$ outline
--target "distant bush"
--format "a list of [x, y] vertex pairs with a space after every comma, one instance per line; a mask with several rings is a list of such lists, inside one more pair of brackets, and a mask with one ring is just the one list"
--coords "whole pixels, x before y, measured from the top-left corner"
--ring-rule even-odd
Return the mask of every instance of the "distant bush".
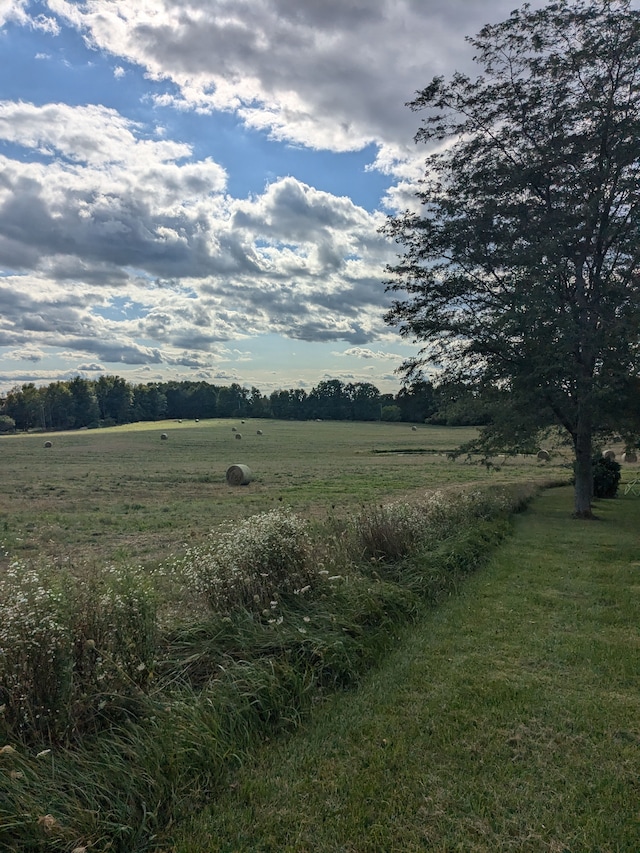
[[401, 421], [402, 417], [402, 412], [400, 408], [396, 405], [388, 405], [382, 407], [381, 413], [381, 417], [382, 421], [393, 422], [397, 422]]
[[16, 427], [15, 420], [11, 417], [7, 415], [0, 415], [0, 434], [2, 433], [15, 432]]
[[596, 498], [614, 498], [617, 494], [621, 477], [621, 465], [614, 459], [598, 455], [593, 460], [593, 496]]

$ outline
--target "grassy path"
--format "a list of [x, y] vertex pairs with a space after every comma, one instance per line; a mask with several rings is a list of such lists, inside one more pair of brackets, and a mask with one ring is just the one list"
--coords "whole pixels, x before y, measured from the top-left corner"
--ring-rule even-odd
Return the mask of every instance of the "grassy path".
[[516, 519], [514, 536], [502, 546], [489, 566], [468, 580], [461, 595], [429, 614], [403, 638], [397, 650], [353, 692], [330, 698], [297, 735], [265, 746], [254, 762], [239, 770], [226, 795], [185, 829], [174, 853], [260, 853], [411, 853], [415, 851], [548, 851], [552, 853], [638, 853], [640, 846], [640, 538], [637, 534], [640, 500], [630, 496], [598, 505], [599, 522], [575, 522], [568, 517], [569, 491], [560, 488], [544, 493], [526, 513]]

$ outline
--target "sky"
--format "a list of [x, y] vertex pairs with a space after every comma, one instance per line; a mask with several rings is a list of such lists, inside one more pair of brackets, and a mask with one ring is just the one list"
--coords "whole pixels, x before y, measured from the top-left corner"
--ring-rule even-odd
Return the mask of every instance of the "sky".
[[283, 388], [311, 388], [326, 379], [374, 383], [382, 393], [398, 391], [401, 381], [395, 369], [419, 348], [385, 325], [385, 268], [399, 249], [378, 232], [387, 217], [410, 207], [426, 152], [412, 141], [420, 120], [405, 104], [436, 75], [450, 76], [457, 70], [476, 73], [466, 36], [509, 16], [514, 0], [0, 0], [0, 394], [29, 381], [41, 385], [78, 376], [119, 375], [134, 384], [175, 379], [256, 387], [267, 394]]

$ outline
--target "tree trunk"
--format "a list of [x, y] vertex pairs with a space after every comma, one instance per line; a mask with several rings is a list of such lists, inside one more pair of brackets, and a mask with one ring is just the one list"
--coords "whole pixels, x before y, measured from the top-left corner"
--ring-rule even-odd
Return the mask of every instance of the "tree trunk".
[[591, 503], [593, 494], [592, 449], [592, 433], [590, 425], [580, 419], [576, 433], [573, 436], [575, 459], [575, 471], [574, 514], [576, 518], [592, 519], [593, 515]]

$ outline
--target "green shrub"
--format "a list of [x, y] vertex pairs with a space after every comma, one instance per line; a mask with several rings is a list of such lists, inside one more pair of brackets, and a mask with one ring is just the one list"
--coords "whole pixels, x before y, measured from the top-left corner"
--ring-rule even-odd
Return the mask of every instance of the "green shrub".
[[618, 490], [621, 477], [621, 465], [614, 459], [606, 458], [601, 455], [597, 455], [593, 460], [593, 496], [596, 498], [614, 498]]
[[16, 425], [15, 420], [11, 417], [7, 415], [2, 414], [0, 417], [0, 433], [4, 433], [15, 432]]
[[396, 562], [437, 542], [453, 535], [476, 519], [493, 519], [521, 509], [525, 506], [532, 494], [531, 489], [516, 488], [466, 491], [434, 492], [417, 501], [407, 502], [400, 501], [365, 509], [356, 518], [353, 525], [357, 558], [367, 562]]
[[320, 578], [317, 565], [312, 559], [312, 542], [306, 522], [288, 510], [275, 510], [253, 516], [240, 522], [225, 525], [210, 535], [208, 544], [188, 549], [184, 557], [174, 564], [174, 568], [196, 592], [204, 596], [211, 608], [218, 613], [227, 613], [240, 607], [260, 614], [276, 608], [281, 596], [304, 595]]

